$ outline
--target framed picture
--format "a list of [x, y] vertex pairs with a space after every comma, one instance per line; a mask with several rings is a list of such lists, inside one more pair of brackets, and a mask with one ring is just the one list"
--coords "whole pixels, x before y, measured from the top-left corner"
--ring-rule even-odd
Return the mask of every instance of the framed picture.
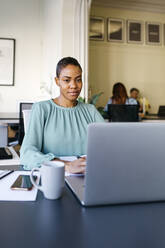
[[90, 25], [89, 36], [90, 40], [94, 40], [103, 41], [104, 39], [104, 18], [100, 17], [95, 17], [91, 16], [90, 19]]
[[121, 19], [108, 18], [108, 41], [117, 42], [124, 42], [124, 21], [125, 20]]
[[147, 44], [160, 45], [162, 44], [162, 27], [161, 23], [159, 23], [147, 22], [146, 25], [146, 42]]
[[14, 84], [14, 78], [15, 60], [15, 39], [4, 38], [0, 38], [0, 86], [13, 86]]
[[127, 42], [130, 43], [135, 43], [142, 44], [144, 41], [144, 37], [143, 39], [144, 33], [144, 25], [142, 21], [130, 20], [128, 20], [127, 23]]

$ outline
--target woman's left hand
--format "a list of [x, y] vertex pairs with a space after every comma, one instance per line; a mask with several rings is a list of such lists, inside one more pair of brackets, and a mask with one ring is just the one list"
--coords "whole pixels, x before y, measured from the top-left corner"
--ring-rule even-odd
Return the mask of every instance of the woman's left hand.
[[85, 173], [86, 161], [86, 157], [82, 157], [73, 161], [65, 161], [65, 170], [70, 173], [77, 174], [81, 173]]

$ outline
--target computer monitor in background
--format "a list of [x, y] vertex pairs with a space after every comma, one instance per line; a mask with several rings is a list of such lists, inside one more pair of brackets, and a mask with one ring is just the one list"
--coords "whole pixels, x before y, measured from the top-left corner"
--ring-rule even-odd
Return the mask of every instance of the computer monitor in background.
[[160, 107], [159, 105], [158, 116], [162, 116], [165, 117], [165, 106], [163, 105], [161, 105]]
[[19, 111], [19, 131], [18, 140], [20, 145], [21, 145], [24, 137], [25, 132], [24, 131], [24, 127], [23, 114], [23, 110], [31, 110], [33, 103], [34, 102], [20, 102]]
[[114, 122], [138, 122], [139, 120], [138, 111], [139, 109], [138, 105], [134, 105], [118, 104], [110, 104], [109, 103], [108, 108], [109, 121]]

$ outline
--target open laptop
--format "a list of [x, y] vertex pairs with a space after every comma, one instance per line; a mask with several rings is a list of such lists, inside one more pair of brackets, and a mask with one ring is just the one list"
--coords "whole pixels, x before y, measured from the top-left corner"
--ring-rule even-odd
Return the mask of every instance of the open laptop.
[[161, 123], [94, 123], [89, 125], [88, 130], [87, 161], [86, 173], [84, 177], [70, 176], [66, 177], [66, 182], [80, 201], [82, 205], [86, 206], [110, 204], [141, 202], [165, 200], [165, 124]]
[[117, 104], [108, 104], [108, 112], [109, 120], [112, 122], [138, 122], [139, 120], [138, 111], [139, 113], [139, 106], [137, 105], [118, 104]]

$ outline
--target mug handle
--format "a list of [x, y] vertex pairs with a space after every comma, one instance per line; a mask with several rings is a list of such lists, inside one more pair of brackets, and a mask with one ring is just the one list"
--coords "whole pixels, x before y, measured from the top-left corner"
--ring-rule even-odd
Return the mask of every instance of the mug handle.
[[31, 181], [34, 186], [38, 189], [42, 191], [43, 191], [42, 186], [41, 186], [34, 181], [33, 177], [33, 173], [36, 171], [40, 172], [40, 169], [38, 168], [34, 168], [31, 170], [30, 179]]

